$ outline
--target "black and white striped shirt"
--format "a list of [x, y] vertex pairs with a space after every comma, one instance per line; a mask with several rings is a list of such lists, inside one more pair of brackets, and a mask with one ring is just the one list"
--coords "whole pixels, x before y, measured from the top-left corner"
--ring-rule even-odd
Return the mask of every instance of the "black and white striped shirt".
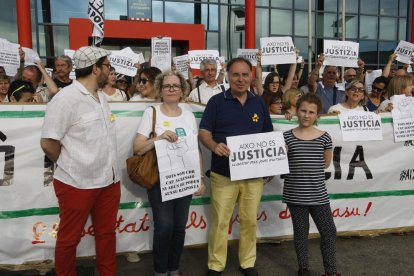
[[296, 137], [291, 130], [284, 132], [284, 138], [288, 148], [288, 157], [290, 173], [285, 175], [283, 194], [283, 202], [292, 204], [305, 205], [320, 205], [329, 203], [329, 199], [325, 183], [325, 176], [324, 169], [325, 165], [324, 154], [325, 150], [332, 149], [332, 141], [330, 135], [326, 132], [318, 138], [311, 140], [302, 140]]

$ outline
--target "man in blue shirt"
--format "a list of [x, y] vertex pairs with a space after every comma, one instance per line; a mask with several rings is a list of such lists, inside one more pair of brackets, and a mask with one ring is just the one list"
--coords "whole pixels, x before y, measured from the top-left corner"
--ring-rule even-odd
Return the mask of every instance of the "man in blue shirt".
[[258, 178], [235, 181], [230, 180], [229, 158], [230, 150], [226, 144], [226, 137], [274, 131], [268, 110], [262, 98], [254, 95], [249, 89], [252, 79], [252, 64], [244, 58], [234, 58], [226, 65], [230, 84], [230, 89], [214, 96], [209, 100], [202, 117], [199, 134], [200, 140], [212, 153], [210, 181], [211, 191], [211, 224], [209, 230], [208, 255], [208, 276], [219, 275], [225, 268], [227, 256], [227, 239], [230, 219], [232, 215], [236, 200], [238, 199], [238, 213], [240, 220], [240, 236], [239, 255], [240, 271], [245, 275], [251, 276], [258, 275], [254, 267], [256, 258], [256, 219], [263, 188], [263, 178]]

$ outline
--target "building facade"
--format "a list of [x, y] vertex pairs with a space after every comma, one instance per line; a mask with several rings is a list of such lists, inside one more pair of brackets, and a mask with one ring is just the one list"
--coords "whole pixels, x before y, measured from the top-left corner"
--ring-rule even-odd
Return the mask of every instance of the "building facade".
[[[341, 39], [343, 31], [342, 24], [342, 8], [345, 1], [345, 39], [360, 43], [360, 56], [370, 68], [382, 67], [400, 40], [412, 41], [411, 33], [412, 19], [412, 0], [261, 0], [256, 0], [256, 47], [259, 47], [259, 37], [276, 36], [290, 36], [306, 61], [308, 54], [308, 9], [310, 1], [312, 26], [312, 52], [314, 56], [323, 50], [323, 39]], [[204, 44], [207, 49], [218, 49], [221, 55], [230, 58], [236, 55], [237, 48], [245, 48], [245, 0], [206, 0], [190, 1], [152, 0], [152, 22], [171, 23], [204, 24]], [[30, 0], [33, 49], [38, 51], [39, 55], [49, 63], [54, 57], [63, 53], [63, 49], [70, 49], [69, 18], [87, 18], [88, 0]], [[17, 19], [16, 1], [1, 0], [0, 19], [0, 37], [5, 38], [12, 42], [18, 42]], [[126, 18], [128, 14], [128, 0], [105, 0], [105, 20], [120, 20]], [[148, 59], [150, 47], [146, 41], [123, 41], [117, 45], [116, 41], [108, 41], [107, 46], [104, 39], [103, 47], [110, 49], [117, 49], [128, 46], [137, 51], [141, 51]], [[136, 27], [139, 32], [140, 22], [136, 22]], [[181, 52], [173, 48], [173, 54]]]

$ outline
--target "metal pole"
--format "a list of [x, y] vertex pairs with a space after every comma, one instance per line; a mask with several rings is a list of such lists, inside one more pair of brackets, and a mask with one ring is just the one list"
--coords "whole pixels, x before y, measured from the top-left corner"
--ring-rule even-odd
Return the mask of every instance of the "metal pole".
[[312, 70], [312, 0], [308, 0], [308, 72], [310, 73]]
[[[346, 0], [342, 0], [342, 23], [341, 21], [342, 27], [342, 41], [345, 41], [346, 39], [346, 25], [345, 14], [346, 4]], [[345, 69], [346, 68], [342, 67], [341, 72], [341, 82], [345, 81], [344, 80], [344, 73]]]

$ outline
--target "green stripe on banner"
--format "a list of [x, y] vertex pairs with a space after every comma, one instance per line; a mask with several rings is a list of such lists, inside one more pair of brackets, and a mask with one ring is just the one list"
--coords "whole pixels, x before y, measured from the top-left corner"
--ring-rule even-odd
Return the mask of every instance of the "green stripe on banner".
[[127, 111], [117, 110], [113, 110], [112, 113], [117, 116], [120, 117], [142, 117], [144, 112], [145, 111], [133, 111], [125, 110]]
[[[348, 193], [344, 193], [330, 194], [329, 196], [331, 200], [346, 199], [371, 198], [376, 197], [399, 196], [409, 196], [414, 195], [414, 190], [397, 190], [393, 191], [364, 192]], [[0, 219], [9, 219], [27, 217], [34, 216], [55, 215], [59, 214], [59, 207], [51, 207], [49, 208], [36, 208], [24, 210], [12, 211], [0, 211]], [[121, 203], [119, 209], [124, 210], [140, 208], [150, 208], [150, 204], [147, 202], [129, 202], [125, 203]], [[263, 195], [260, 202], [282, 201], [282, 195]], [[197, 198], [193, 199], [191, 205], [205, 205], [210, 204], [211, 199], [206, 197], [204, 198]]]
[[[272, 118], [272, 123], [283, 124], [287, 124], [296, 125], [298, 124], [298, 120], [296, 118], [289, 120], [281, 118]], [[316, 122], [319, 124], [326, 125], [339, 124], [340, 122], [338, 118], [327, 119], [321, 118]], [[381, 122], [384, 123], [391, 123], [393, 122], [392, 117], [388, 117], [386, 118], [381, 118]]]
[[45, 113], [45, 111], [0, 111], [0, 118], [25, 118], [40, 117], [44, 117]]

